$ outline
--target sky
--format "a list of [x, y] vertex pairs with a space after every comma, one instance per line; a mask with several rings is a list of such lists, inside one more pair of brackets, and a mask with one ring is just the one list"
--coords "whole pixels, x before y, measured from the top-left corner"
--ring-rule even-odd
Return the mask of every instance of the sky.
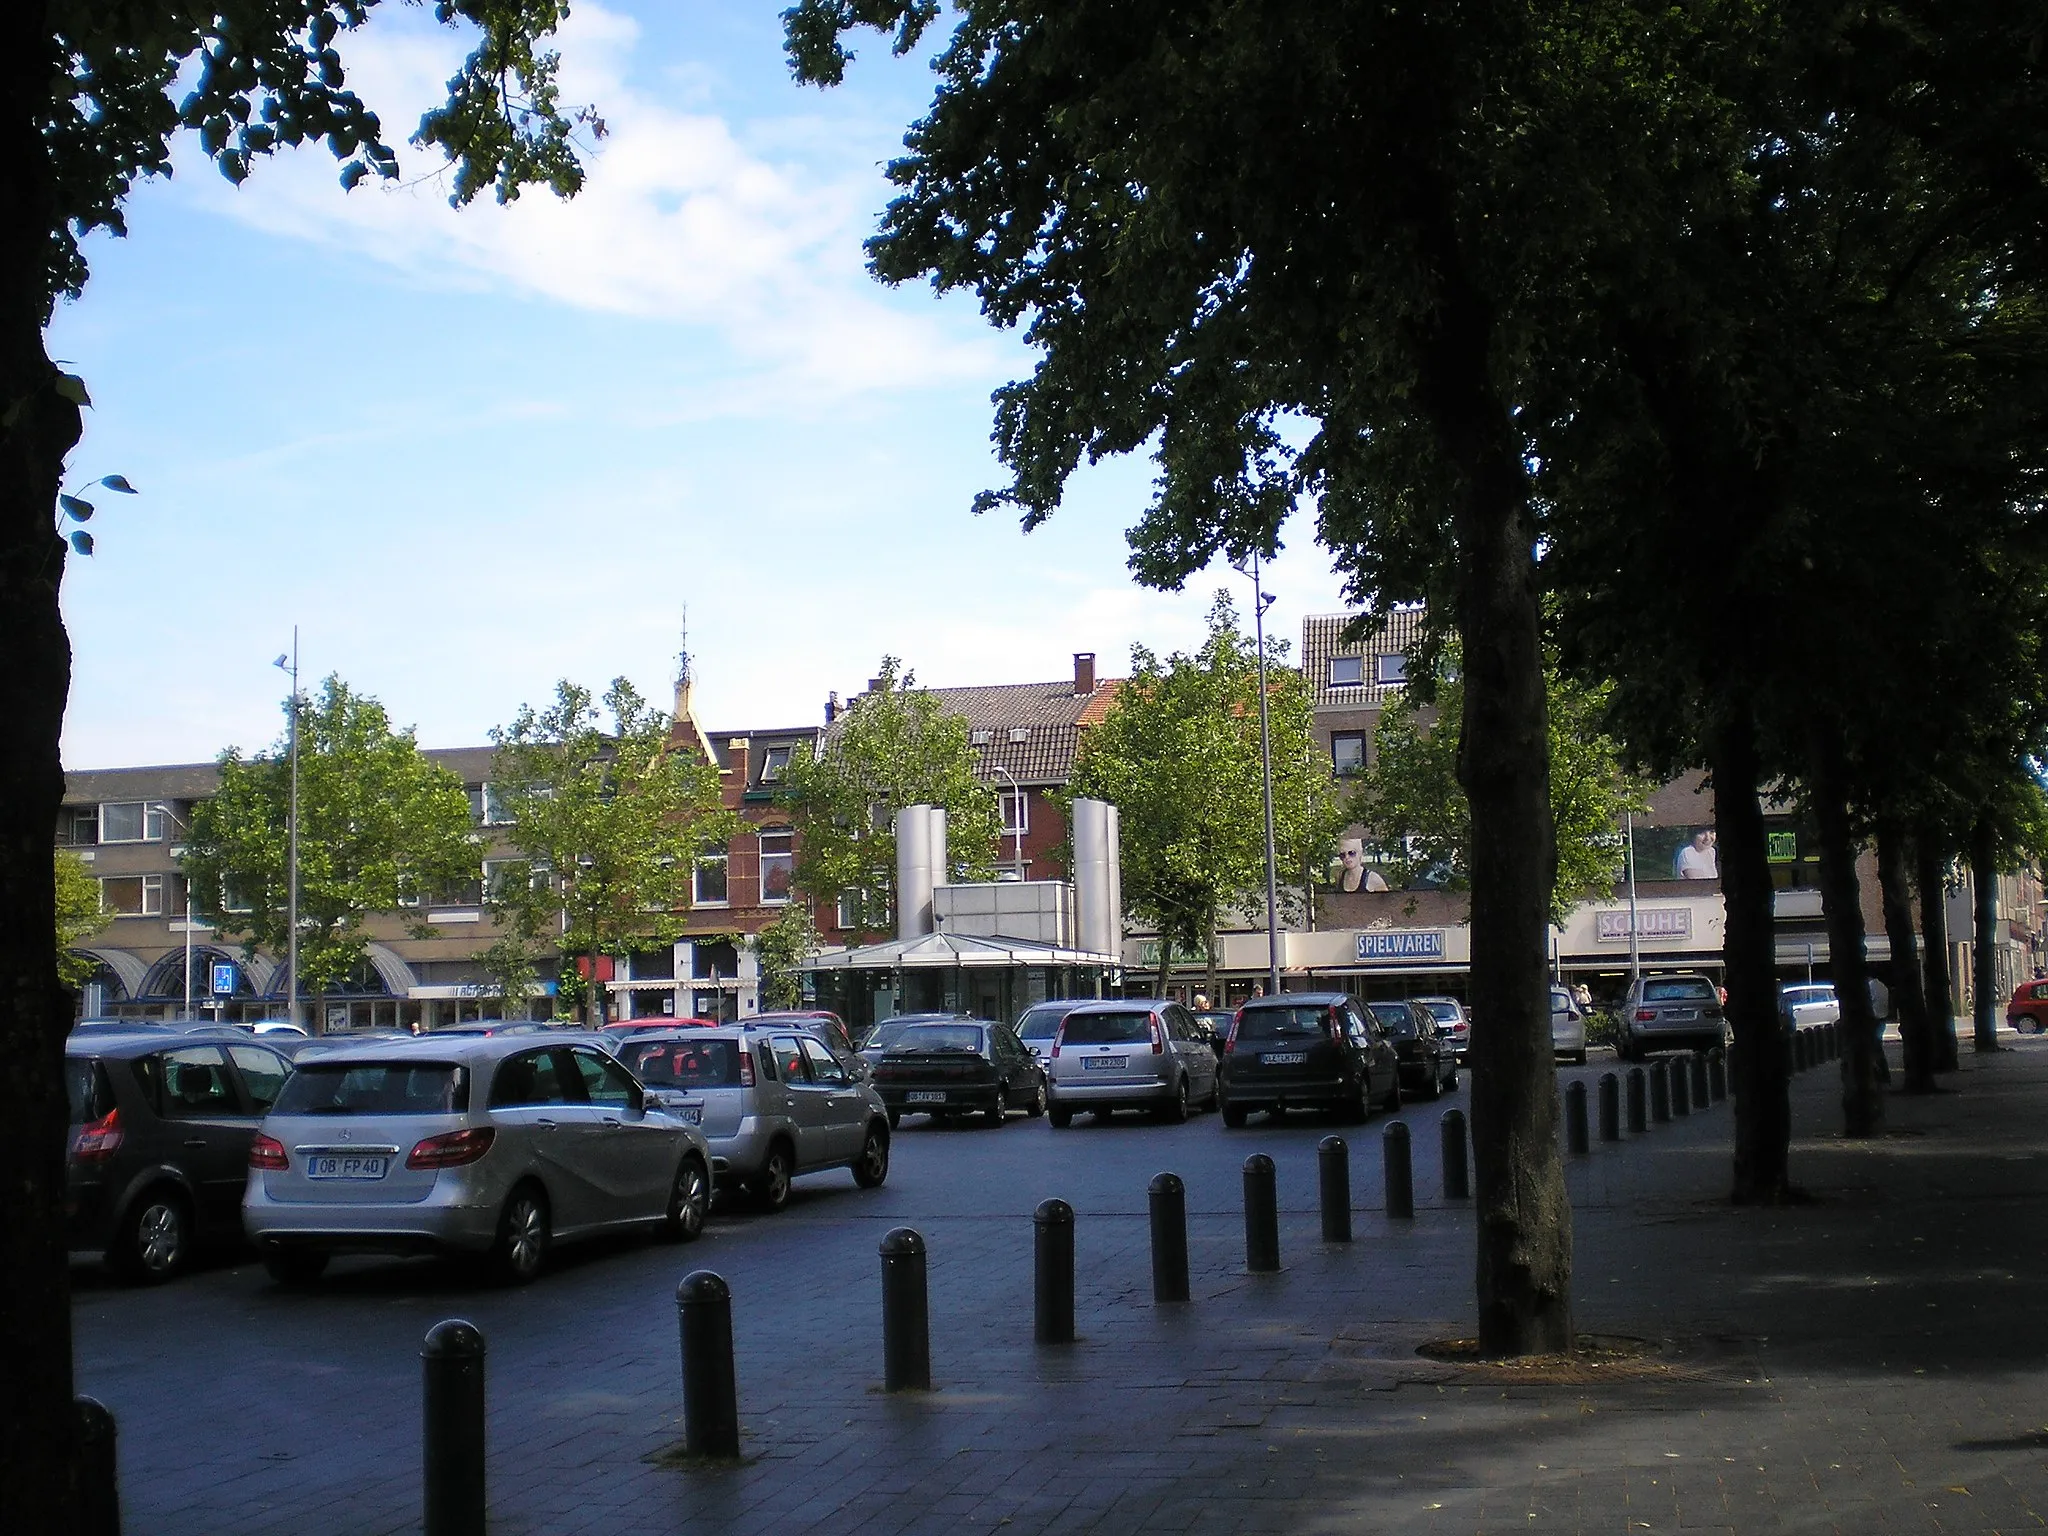
[[[297, 640], [304, 686], [336, 673], [432, 746], [474, 745], [567, 677], [600, 691], [621, 674], [666, 708], [686, 623], [698, 718], [713, 732], [814, 722], [895, 654], [933, 687], [1067, 677], [1074, 651], [1095, 651], [1102, 676], [1122, 673], [1134, 642], [1164, 651], [1195, 646], [1214, 590], [1228, 586], [1248, 616], [1249, 582], [1221, 564], [1167, 595], [1130, 580], [1125, 535], [1149, 499], [1154, 467], [1141, 457], [1083, 469], [1052, 521], [1027, 536], [1009, 514], [971, 515], [973, 494], [1004, 481], [990, 447], [991, 391], [1033, 365], [1020, 337], [988, 326], [970, 297], [882, 287], [865, 273], [861, 248], [889, 195], [882, 169], [931, 95], [927, 58], [893, 59], [872, 39], [836, 91], [795, 87], [780, 52], [779, 0], [579, 0], [559, 39], [564, 102], [593, 102], [607, 123], [580, 196], [450, 210], [436, 158], [403, 149], [401, 182], [343, 193], [324, 147], [264, 160], [238, 190], [182, 143], [173, 177], [141, 186], [128, 205], [129, 237], [90, 239], [91, 282], [51, 325], [50, 353], [83, 377], [94, 401], [66, 489], [120, 473], [140, 495], [93, 492], [95, 555], [70, 562], [63, 599], [75, 657], [64, 757], [71, 769], [205, 760], [277, 739], [288, 682], [271, 664]], [[438, 95], [469, 43], [422, 8], [386, 5], [342, 45], [353, 84], [399, 140]], [[1273, 632], [1298, 640], [1301, 615], [1341, 608], [1341, 587], [1303, 512], [1267, 571]]]

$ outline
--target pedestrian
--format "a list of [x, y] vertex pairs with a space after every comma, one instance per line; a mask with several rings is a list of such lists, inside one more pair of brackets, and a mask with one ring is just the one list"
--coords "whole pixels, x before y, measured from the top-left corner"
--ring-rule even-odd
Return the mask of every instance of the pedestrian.
[[1205, 993], [1197, 992], [1193, 1000], [1193, 1007], [1196, 1012], [1208, 1012], [1210, 1008], [1209, 999]]

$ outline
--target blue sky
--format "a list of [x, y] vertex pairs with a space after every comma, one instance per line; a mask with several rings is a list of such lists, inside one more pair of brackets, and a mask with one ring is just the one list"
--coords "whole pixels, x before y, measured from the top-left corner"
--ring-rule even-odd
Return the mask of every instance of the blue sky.
[[[407, 153], [405, 185], [341, 193], [324, 149], [267, 161], [237, 190], [183, 149], [178, 174], [135, 195], [127, 240], [92, 240], [93, 282], [53, 323], [50, 351], [85, 377], [95, 401], [68, 485], [118, 471], [143, 495], [97, 497], [96, 556], [71, 562], [64, 603], [76, 657], [64, 757], [71, 768], [210, 759], [229, 744], [258, 748], [277, 735], [284, 682], [270, 664], [298, 628], [306, 676], [338, 672], [434, 746], [472, 744], [565, 676], [598, 687], [621, 673], [665, 704], [686, 604], [700, 718], [714, 730], [810, 722], [895, 653], [934, 686], [1065, 676], [1074, 650], [1095, 650], [1105, 676], [1121, 672], [1133, 641], [1164, 650], [1193, 644], [1213, 589], [1248, 585], [1220, 566], [1178, 594], [1149, 593], [1128, 579], [1124, 533], [1147, 501], [1152, 466], [1137, 459], [1084, 471], [1053, 522], [1027, 537], [1008, 516], [972, 517], [971, 496], [1001, 479], [989, 448], [990, 390], [1032, 363], [1018, 338], [988, 328], [970, 300], [883, 289], [864, 274], [860, 248], [888, 194], [880, 169], [930, 94], [926, 66], [869, 45], [839, 91], [800, 90], [787, 80], [775, 3], [580, 3], [560, 42], [565, 100], [595, 102], [610, 126], [580, 198], [450, 210], [431, 159]], [[399, 139], [433, 98], [467, 44], [414, 7], [388, 6], [346, 51], [352, 79]], [[1339, 585], [1301, 516], [1270, 573], [1275, 631], [1297, 637], [1300, 615], [1339, 607]]]

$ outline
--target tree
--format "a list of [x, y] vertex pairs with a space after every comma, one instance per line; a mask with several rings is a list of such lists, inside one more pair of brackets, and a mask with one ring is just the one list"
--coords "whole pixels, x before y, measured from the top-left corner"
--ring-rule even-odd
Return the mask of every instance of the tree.
[[57, 967], [63, 986], [76, 990], [91, 978], [96, 964], [89, 958], [75, 953], [75, 946], [104, 927], [107, 919], [101, 908], [98, 882], [78, 854], [59, 848], [55, 854], [55, 872]]
[[[492, 786], [512, 844], [525, 858], [501, 867], [485, 897], [492, 910], [520, 940], [558, 934], [561, 954], [583, 960], [582, 975], [594, 974], [596, 957], [673, 943], [685, 929], [699, 861], [728, 842], [740, 825], [735, 814], [722, 808], [717, 767], [674, 743], [669, 715], [648, 706], [627, 679], [613, 681], [599, 710], [589, 691], [565, 680], [558, 684], [555, 702], [543, 712], [524, 706], [510, 725], [493, 730]], [[602, 992], [591, 988], [592, 1023], [602, 1023]]]
[[[79, 241], [91, 229], [123, 233], [123, 205], [136, 179], [170, 173], [172, 139], [187, 133], [230, 181], [243, 181], [257, 156], [323, 137], [343, 164], [344, 186], [397, 171], [377, 116], [346, 86], [341, 44], [375, 7], [375, 0], [237, 0], [210, 8], [153, 0], [111, 6], [67, 0], [14, 0], [0, 8], [0, 656], [0, 711], [10, 724], [0, 739], [0, 970], [12, 980], [0, 1010], [0, 1049], [17, 1068], [0, 1081], [0, 1350], [0, 1475], [15, 1523], [33, 1533], [66, 1528], [77, 1485], [63, 1215], [66, 1115], [61, 1053], [73, 1006], [55, 968], [55, 887], [44, 851], [64, 793], [59, 742], [71, 663], [58, 600], [68, 547], [56, 529], [63, 464], [79, 437], [87, 386], [52, 363], [42, 337], [56, 300], [82, 291], [87, 272]], [[480, 36], [441, 104], [422, 119], [414, 139], [442, 150], [454, 168], [453, 200], [463, 204], [489, 188], [503, 201], [536, 183], [568, 196], [581, 184], [573, 133], [603, 131], [594, 113], [563, 110], [546, 41], [568, 10], [566, 0], [441, 0], [436, 15]]]
[[884, 657], [874, 687], [854, 699], [815, 751], [799, 750], [792, 757], [781, 796], [798, 830], [794, 885], [811, 901], [834, 902], [850, 891], [861, 900], [865, 926], [894, 928], [896, 915], [896, 813], [909, 804], [930, 804], [947, 812], [947, 877], [986, 880], [994, 874], [1000, 834], [998, 795], [976, 777], [977, 758], [965, 718], [950, 712], [893, 657]]
[[[1123, 894], [1128, 910], [1159, 931], [1161, 988], [1174, 953], [1200, 951], [1209, 957], [1208, 991], [1215, 993], [1216, 935], [1220, 916], [1229, 909], [1264, 913], [1265, 857], [1257, 658], [1252, 639], [1241, 631], [1228, 593], [1219, 592], [1208, 614], [1208, 636], [1199, 651], [1160, 658], [1143, 646], [1133, 648], [1130, 674], [1102, 719], [1086, 731], [1063, 799], [1096, 798], [1119, 807]], [[1325, 753], [1316, 750], [1312, 692], [1299, 671], [1285, 665], [1286, 641], [1268, 640], [1267, 670], [1276, 863], [1282, 873], [1326, 862], [1344, 821]]]
[[[1413, 685], [1381, 713], [1375, 732], [1375, 760], [1358, 787], [1351, 812], [1392, 857], [1393, 868], [1405, 879], [1446, 871], [1450, 888], [1463, 889], [1470, 883], [1470, 811], [1456, 772], [1463, 709], [1455, 646], [1446, 649], [1431, 687]], [[1620, 869], [1621, 848], [1616, 830], [1625, 813], [1643, 809], [1643, 785], [1622, 770], [1617, 744], [1605, 733], [1603, 721], [1611, 688], [1574, 683], [1552, 668], [1546, 670], [1551, 806], [1557, 833], [1557, 857], [1551, 905], [1553, 919], [1559, 921], [1582, 899], [1608, 899]]]
[[807, 905], [793, 901], [769, 924], [752, 937], [758, 963], [760, 1004], [763, 1009], [795, 1009], [803, 1003], [800, 967], [820, 950], [820, 937]]
[[[298, 989], [302, 997], [318, 997], [365, 960], [365, 920], [372, 914], [420, 913], [449, 886], [474, 883], [481, 859], [461, 778], [421, 756], [411, 729], [395, 733], [381, 704], [330, 675], [316, 698], [299, 700]], [[190, 832], [181, 861], [197, 911], [224, 936], [282, 957], [290, 941], [291, 759], [286, 739], [248, 760], [232, 747], [221, 756], [219, 789], [192, 809]], [[417, 935], [433, 932], [423, 921], [408, 924]]]

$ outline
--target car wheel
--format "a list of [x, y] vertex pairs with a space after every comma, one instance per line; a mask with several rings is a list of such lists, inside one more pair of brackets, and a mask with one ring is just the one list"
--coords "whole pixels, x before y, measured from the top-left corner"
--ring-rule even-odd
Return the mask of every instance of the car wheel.
[[191, 1206], [180, 1191], [167, 1185], [146, 1191], [133, 1203], [107, 1255], [110, 1266], [123, 1278], [135, 1283], [156, 1284], [172, 1278], [189, 1263], [193, 1238]]
[[328, 1267], [330, 1254], [315, 1250], [284, 1248], [269, 1248], [262, 1255], [263, 1267], [271, 1279], [280, 1285], [291, 1287], [306, 1285], [318, 1279]]
[[1113, 1110], [1106, 1108], [1099, 1108], [1089, 1111], [1097, 1124], [1108, 1124], [1113, 1117]]
[[992, 1125], [999, 1127], [1007, 1123], [1008, 1103], [1006, 1087], [1000, 1084], [996, 1088], [994, 1098], [988, 1112], [988, 1117]]
[[528, 1283], [537, 1277], [543, 1267], [551, 1241], [551, 1225], [547, 1199], [539, 1188], [529, 1185], [516, 1189], [508, 1199], [500, 1217], [497, 1239], [492, 1253], [493, 1267], [500, 1282], [516, 1285]]
[[790, 1196], [793, 1173], [793, 1154], [787, 1141], [777, 1140], [769, 1149], [760, 1174], [754, 1182], [754, 1192], [761, 1206], [769, 1212], [780, 1212], [787, 1204]]
[[1447, 1075], [1444, 1084], [1445, 1091], [1454, 1092], [1459, 1088], [1459, 1077], [1457, 1068], [1454, 1062]]
[[888, 1135], [879, 1124], [871, 1123], [860, 1155], [853, 1167], [853, 1175], [857, 1185], [865, 1190], [880, 1187], [886, 1180], [889, 1168], [890, 1145]]
[[1044, 1081], [1041, 1077], [1035, 1084], [1033, 1094], [1026, 1106], [1026, 1114], [1033, 1119], [1046, 1115], [1048, 1105], [1048, 1090]]
[[666, 1216], [665, 1233], [673, 1241], [693, 1241], [701, 1235], [708, 1217], [711, 1195], [711, 1181], [700, 1159], [692, 1152], [680, 1164], [673, 1184]]
[[1432, 1102], [1438, 1099], [1441, 1093], [1440, 1064], [1432, 1068], [1428, 1078], [1428, 1087], [1421, 1097]]
[[1065, 1130], [1071, 1125], [1072, 1113], [1069, 1109], [1053, 1104], [1049, 1104], [1047, 1115], [1050, 1126], [1054, 1129]]
[[1403, 1101], [1403, 1096], [1398, 1071], [1391, 1076], [1388, 1093], [1383, 1103], [1383, 1108], [1390, 1112], [1399, 1111]]
[[1160, 1109], [1160, 1118], [1167, 1122], [1176, 1124], [1185, 1123], [1189, 1116], [1189, 1094], [1186, 1080], [1184, 1077], [1177, 1079], [1172, 1096]]
[[893, 1108], [887, 1111], [887, 1118], [889, 1126], [893, 1130], [899, 1127], [901, 1115], [901, 1111]]
[[1225, 1127], [1233, 1129], [1241, 1128], [1247, 1123], [1248, 1111], [1243, 1107], [1224, 1102], [1220, 1106], [1221, 1119]]

